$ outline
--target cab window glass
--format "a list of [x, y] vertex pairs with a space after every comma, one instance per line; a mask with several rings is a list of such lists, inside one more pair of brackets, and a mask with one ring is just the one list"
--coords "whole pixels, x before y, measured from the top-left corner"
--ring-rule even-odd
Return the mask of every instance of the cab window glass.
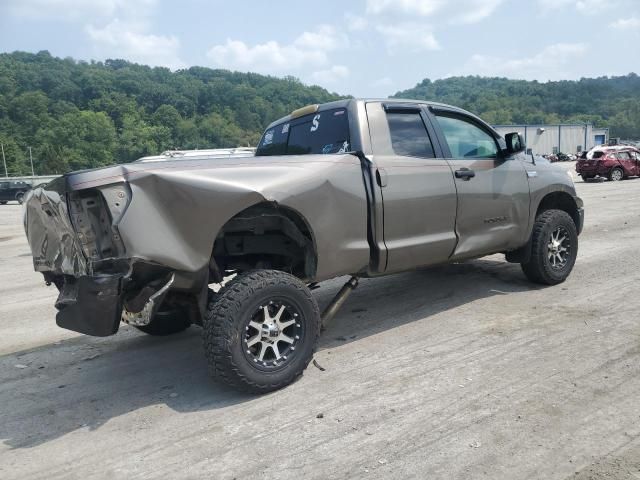
[[311, 114], [276, 126], [266, 131], [260, 143], [256, 156], [280, 155], [327, 154], [345, 153], [351, 150], [349, 131], [348, 116], [346, 109], [334, 109]]
[[256, 152], [256, 156], [284, 155], [286, 154], [289, 129], [289, 125], [287, 122], [286, 124], [277, 126], [269, 129], [264, 133]]
[[388, 112], [387, 117], [393, 150], [396, 155], [426, 158], [435, 158], [433, 146], [422, 118], [418, 112]]
[[474, 124], [465, 120], [459, 118], [444, 116], [437, 116], [437, 120], [442, 130], [451, 152], [451, 156], [455, 159], [492, 158], [496, 158], [498, 154], [498, 149], [494, 137]]

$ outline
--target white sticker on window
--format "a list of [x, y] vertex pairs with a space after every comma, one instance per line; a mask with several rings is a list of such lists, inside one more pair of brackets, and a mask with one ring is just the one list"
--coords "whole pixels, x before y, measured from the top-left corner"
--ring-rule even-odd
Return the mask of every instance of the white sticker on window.
[[284, 124], [281, 132], [283, 134], [287, 134], [289, 131], [290, 124], [289, 123], [285, 123], [287, 124]]
[[269, 145], [273, 142], [274, 132], [273, 130], [270, 130], [265, 133], [263, 141], [263, 145]]
[[342, 146], [337, 153], [339, 153], [339, 154], [347, 152], [349, 149], [349, 144], [346, 140], [342, 145]]
[[310, 131], [313, 132], [317, 131], [319, 128], [319, 121], [321, 117], [321, 115], [319, 114], [315, 116], [312, 122], [312, 127], [311, 125]]

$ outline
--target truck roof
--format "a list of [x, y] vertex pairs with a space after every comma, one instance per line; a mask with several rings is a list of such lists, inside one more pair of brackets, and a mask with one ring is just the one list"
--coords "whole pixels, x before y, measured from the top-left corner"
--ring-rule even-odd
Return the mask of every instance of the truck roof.
[[300, 109], [296, 110], [290, 114], [275, 121], [268, 125], [267, 130], [275, 126], [306, 114], [341, 108], [349, 108], [355, 103], [362, 103], [379, 102], [387, 104], [395, 103], [396, 104], [418, 104], [444, 108], [473, 116], [484, 123], [481, 119], [472, 113], [458, 107], [441, 103], [429, 101], [412, 99], [386, 98], [352, 98], [350, 99], [344, 99], [317, 105], [309, 105]]

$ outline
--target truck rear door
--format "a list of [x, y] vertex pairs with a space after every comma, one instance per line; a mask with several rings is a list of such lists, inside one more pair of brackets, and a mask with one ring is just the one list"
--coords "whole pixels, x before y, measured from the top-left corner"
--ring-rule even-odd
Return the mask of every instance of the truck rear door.
[[418, 266], [445, 262], [454, 250], [456, 243], [455, 226], [456, 204], [456, 191], [452, 173], [448, 163], [443, 157], [434, 139], [434, 132], [421, 105], [409, 104], [370, 102], [366, 106], [373, 152], [372, 159], [375, 166], [377, 182], [381, 192], [383, 208], [384, 240], [387, 250], [386, 265], [380, 265], [380, 270], [389, 272], [410, 269]]
[[456, 219], [456, 228], [458, 243], [452, 259], [470, 258], [519, 247], [525, 242], [529, 220], [530, 195], [527, 173], [519, 157], [503, 158], [497, 136], [491, 129], [475, 118], [453, 110], [432, 108], [430, 112], [436, 134], [454, 173], [458, 199]]

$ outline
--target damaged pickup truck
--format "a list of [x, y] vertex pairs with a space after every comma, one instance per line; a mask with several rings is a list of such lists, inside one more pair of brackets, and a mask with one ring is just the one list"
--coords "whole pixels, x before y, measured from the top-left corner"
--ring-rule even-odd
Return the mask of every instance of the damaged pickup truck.
[[[29, 194], [25, 208], [25, 226], [36, 270], [59, 289], [57, 325], [89, 335], [115, 335], [122, 321], [152, 335], [174, 334], [194, 324], [202, 326], [206, 358], [213, 377], [244, 391], [265, 392], [281, 388], [300, 376], [312, 357], [323, 324], [333, 316], [360, 279], [504, 252], [508, 262], [520, 263], [525, 275], [533, 282], [552, 285], [565, 281], [575, 263], [583, 220], [583, 202], [577, 197], [571, 177], [562, 170], [524, 155], [524, 141], [516, 132], [503, 138], [478, 117], [458, 108], [434, 103], [394, 100], [348, 100], [302, 108], [271, 124], [264, 133], [254, 157], [214, 158], [192, 156], [188, 159], [128, 164], [68, 174]], [[322, 315], [311, 292], [318, 282], [344, 275], [352, 276]], [[235, 275], [217, 294], [209, 287]]]

